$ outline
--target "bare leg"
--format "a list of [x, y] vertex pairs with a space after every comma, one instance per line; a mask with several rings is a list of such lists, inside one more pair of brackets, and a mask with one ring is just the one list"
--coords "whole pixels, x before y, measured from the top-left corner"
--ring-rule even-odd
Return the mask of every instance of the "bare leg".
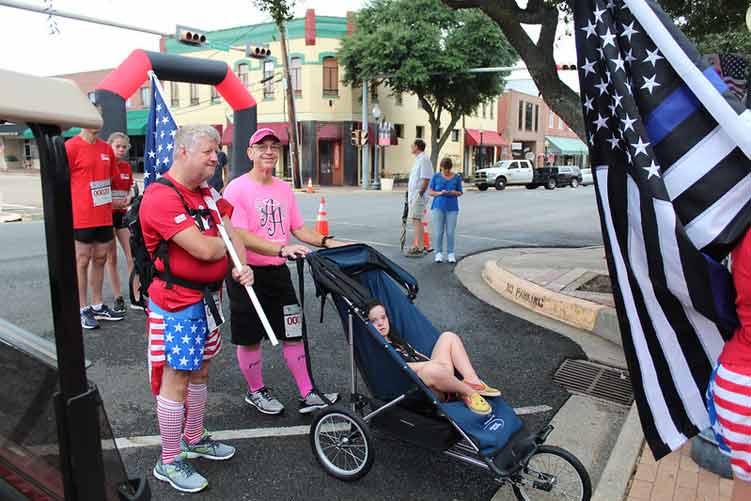
[[118, 229], [116, 235], [124, 254], [126, 258], [128, 273], [129, 276], [132, 271], [133, 267], [133, 263], [131, 251], [130, 246], [130, 232], [128, 228], [121, 228], [123, 229]]
[[472, 365], [467, 354], [460, 337], [452, 332], [443, 332], [439, 338], [434, 347], [431, 355], [431, 359], [447, 364], [458, 371], [467, 382], [477, 384], [481, 382]]
[[113, 242], [108, 242], [106, 243], [97, 243], [93, 244], [93, 258], [91, 264], [91, 268], [89, 276], [89, 284], [92, 290], [92, 304], [102, 304], [102, 293], [104, 274], [104, 268], [107, 257], [107, 251], [113, 244]]
[[160, 395], [174, 402], [184, 403], [187, 386], [191, 378], [192, 373], [188, 371], [184, 371], [176, 370], [165, 365], [163, 370], [162, 383], [160, 390]]
[[[477, 392], [465, 383], [455, 377], [452, 368], [444, 363], [431, 360], [413, 369], [424, 383], [433, 389], [450, 393], [458, 393], [463, 396], [468, 396]], [[410, 364], [411, 367], [418, 364]]]
[[413, 223], [415, 236], [415, 247], [420, 250], [424, 250], [424, 239], [422, 222], [417, 219], [413, 219]]
[[210, 363], [211, 360], [203, 360], [200, 370], [190, 372], [189, 383], [196, 385], [207, 384], [208, 380], [208, 375]]
[[75, 241], [76, 267], [78, 286], [78, 295], [80, 308], [85, 308], [89, 304], [87, 300], [88, 270], [92, 255], [93, 249], [93, 245], [77, 241]]
[[107, 250], [106, 261], [106, 265], [105, 265], [109, 281], [114, 293], [115, 297], [121, 296], [121, 284], [117, 269], [117, 249], [115, 241], [113, 240]]

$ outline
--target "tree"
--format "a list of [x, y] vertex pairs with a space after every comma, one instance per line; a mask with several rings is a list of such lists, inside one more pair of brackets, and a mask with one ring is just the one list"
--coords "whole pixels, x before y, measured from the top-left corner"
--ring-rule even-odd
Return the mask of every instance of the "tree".
[[[357, 84], [367, 81], [375, 88], [382, 84], [395, 93], [415, 93], [427, 115], [430, 126], [430, 157], [435, 166], [440, 151], [460, 118], [475, 111], [479, 105], [498, 96], [505, 85], [503, 75], [496, 73], [471, 74], [466, 71], [473, 67], [490, 67], [509, 66], [518, 58], [499, 29], [477, 10], [457, 12], [441, 4], [440, 0], [375, 0], [356, 15], [354, 33], [343, 40], [337, 56], [345, 71], [343, 79], [345, 84]], [[444, 113], [448, 113], [449, 125], [442, 128]]]
[[[574, 0], [528, 0], [525, 8], [520, 7], [516, 0], [442, 0], [445, 5], [457, 9], [479, 9], [499, 26], [507, 39], [525, 63], [535, 84], [552, 110], [569, 124], [579, 137], [586, 141], [585, 127], [582, 120], [581, 105], [578, 95], [559, 79], [553, 56], [553, 50], [559, 19], [569, 20]], [[744, 26], [745, 11], [748, 6], [747, 0], [660, 0], [665, 11], [674, 18], [685, 34], [695, 42], [700, 52], [704, 53], [722, 51], [746, 51], [751, 48], [751, 37]], [[536, 44], [524, 30], [521, 24], [541, 26], [541, 34]]]

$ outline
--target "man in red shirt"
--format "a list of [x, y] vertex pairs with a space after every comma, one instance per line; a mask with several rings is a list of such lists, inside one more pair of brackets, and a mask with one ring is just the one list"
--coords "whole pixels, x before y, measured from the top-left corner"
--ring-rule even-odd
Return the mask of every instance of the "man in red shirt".
[[[102, 292], [105, 264], [108, 250], [113, 239], [112, 202], [111, 180], [117, 174], [116, 161], [113, 150], [107, 143], [96, 137], [98, 130], [92, 129], [82, 129], [80, 134], [65, 143], [70, 172], [73, 219], [79, 299], [81, 311], [81, 324], [84, 329], [94, 329], [99, 327], [97, 320], [119, 321], [124, 318], [124, 314], [113, 311], [102, 302]], [[88, 303], [87, 286], [92, 288], [92, 304]]]
[[[179, 127], [175, 135], [173, 163], [168, 173], [149, 186], [144, 195], [139, 210], [139, 218], [145, 244], [154, 261], [157, 275], [149, 286], [148, 322], [149, 358], [152, 390], [157, 396], [157, 411], [162, 447], [161, 455], [153, 470], [154, 476], [183, 492], [199, 492], [209, 484], [188, 462], [189, 458], [202, 457], [214, 460], [227, 460], [235, 454], [234, 447], [214, 441], [203, 428], [207, 396], [208, 371], [211, 360], [221, 348], [221, 334], [218, 327], [223, 322], [219, 294], [228, 265], [225, 245], [218, 232], [217, 223], [220, 216], [238, 251], [244, 248], [230, 224], [233, 207], [214, 192], [219, 213], [209, 211], [204, 197], [213, 195], [205, 183], [213, 174], [217, 162], [218, 132], [208, 124]], [[237, 252], [243, 265], [241, 270], [233, 269], [232, 277], [243, 285], [252, 283], [252, 272], [245, 264], [245, 252]]]

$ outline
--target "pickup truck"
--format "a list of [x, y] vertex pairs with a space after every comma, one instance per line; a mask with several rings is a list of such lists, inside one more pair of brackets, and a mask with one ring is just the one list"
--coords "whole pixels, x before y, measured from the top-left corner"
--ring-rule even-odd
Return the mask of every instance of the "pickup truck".
[[482, 192], [493, 186], [498, 190], [503, 190], [508, 185], [524, 185], [530, 190], [544, 185], [546, 189], [553, 189], [558, 185], [556, 167], [534, 168], [530, 160], [501, 160], [491, 167], [477, 170], [474, 177], [474, 184]]

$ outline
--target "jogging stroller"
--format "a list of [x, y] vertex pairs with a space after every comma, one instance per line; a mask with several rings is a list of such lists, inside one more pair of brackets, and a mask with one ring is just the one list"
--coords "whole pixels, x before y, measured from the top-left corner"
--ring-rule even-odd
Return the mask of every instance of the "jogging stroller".
[[[487, 399], [493, 410], [490, 415], [482, 416], [471, 412], [462, 401], [441, 401], [407, 365], [396, 351], [367, 320], [366, 302], [374, 297], [386, 306], [390, 321], [404, 339], [422, 353], [430, 353], [440, 334], [413, 304], [419, 287], [414, 277], [374, 249], [364, 243], [313, 252], [306, 257], [321, 304], [321, 322], [327, 296], [331, 297], [341, 318], [348, 343], [351, 366], [351, 407], [333, 406], [322, 410], [312, 422], [309, 435], [311, 447], [318, 461], [327, 473], [341, 480], [353, 481], [367, 474], [375, 457], [370, 426], [406, 442], [435, 451], [439, 451], [459, 461], [484, 469], [500, 484], [509, 483], [518, 499], [565, 499], [588, 500], [591, 495], [591, 483], [588, 473], [578, 459], [566, 450], [543, 444], [554, 427], [548, 425], [536, 433], [528, 432], [511, 407], [500, 397]], [[356, 365], [365, 381], [371, 396], [358, 392]]]

